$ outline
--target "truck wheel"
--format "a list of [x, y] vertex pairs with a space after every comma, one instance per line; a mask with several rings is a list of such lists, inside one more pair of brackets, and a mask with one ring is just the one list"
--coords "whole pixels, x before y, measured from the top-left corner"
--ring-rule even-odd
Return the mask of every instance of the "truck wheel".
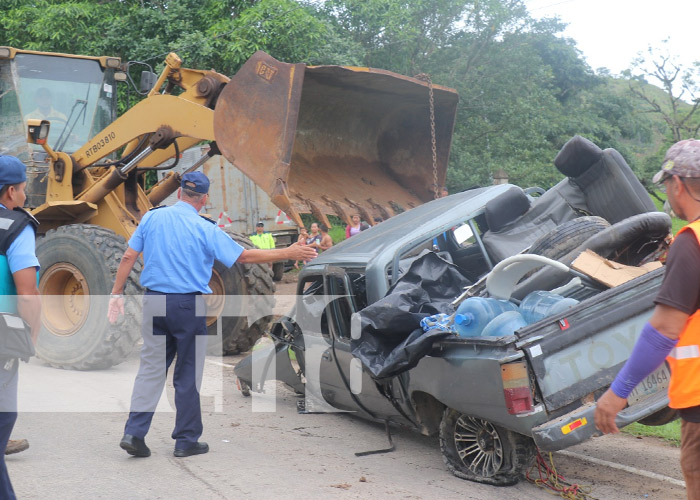
[[37, 355], [52, 366], [84, 370], [108, 368], [121, 362], [128, 357], [140, 335], [141, 301], [142, 290], [137, 279], [142, 266], [141, 262], [136, 263], [125, 288], [125, 313], [114, 326], [107, 320], [107, 306], [118, 266], [127, 246], [125, 239], [110, 230], [95, 225], [75, 224], [60, 227], [49, 231], [37, 241], [36, 252], [41, 266], [39, 288], [42, 298], [42, 326], [36, 347]]
[[[210, 354], [235, 354], [249, 350], [268, 328], [274, 304], [274, 293], [275, 289], [271, 271], [267, 264], [235, 264], [231, 269], [216, 260], [209, 285], [213, 293], [207, 297], [208, 318], [207, 323], [210, 337], [209, 350]], [[249, 325], [246, 316], [225, 316], [222, 321], [222, 338], [217, 337], [217, 319], [226, 307], [226, 301], [229, 297], [244, 295], [255, 297], [251, 304], [250, 315], [258, 320]], [[256, 248], [247, 237], [228, 229], [223, 229], [231, 238], [246, 249]], [[245, 310], [243, 314], [249, 314]]]
[[285, 269], [285, 262], [277, 262], [273, 264], [273, 280], [276, 281], [281, 281], [284, 275]]
[[648, 426], [658, 426], [665, 425], [679, 418], [677, 410], [667, 407], [637, 421], [639, 423]]
[[558, 260], [583, 243], [590, 237], [611, 226], [604, 218], [596, 216], [583, 216], [569, 221], [560, 225], [548, 233], [539, 238], [532, 244], [528, 253], [544, 256], [554, 260]]
[[465, 415], [448, 407], [444, 412], [439, 431], [440, 446], [446, 466], [457, 477], [481, 483], [499, 486], [513, 485], [518, 482], [531, 464], [535, 456], [536, 448], [532, 439], [492, 424], [489, 421]]

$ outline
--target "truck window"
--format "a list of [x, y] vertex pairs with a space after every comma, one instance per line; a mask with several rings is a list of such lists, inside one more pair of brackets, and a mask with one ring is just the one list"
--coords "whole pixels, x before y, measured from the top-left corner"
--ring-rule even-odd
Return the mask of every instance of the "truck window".
[[448, 233], [448, 237], [453, 239], [455, 248], [451, 253], [454, 264], [460, 267], [466, 273], [470, 280], [475, 282], [484, 275], [489, 272], [491, 267], [485, 256], [484, 251], [480, 245], [481, 237], [485, 231], [485, 215], [482, 213], [456, 226]]
[[325, 296], [327, 292], [324, 285], [323, 276], [308, 276], [300, 285], [302, 291], [301, 295], [297, 297], [297, 322], [306, 325], [313, 325], [317, 324], [315, 318], [320, 318], [320, 332], [305, 332], [308, 333], [319, 333], [328, 340], [330, 339], [330, 334], [328, 326], [328, 320]]
[[[332, 295], [338, 297], [331, 303], [330, 308], [333, 312], [334, 321], [334, 325], [340, 338], [351, 339], [351, 319], [353, 314], [363, 308], [367, 305], [366, 295], [364, 286], [365, 278], [363, 273], [355, 272], [348, 272], [345, 277], [333, 276], [329, 276], [329, 288]], [[349, 283], [350, 291], [348, 288]]]

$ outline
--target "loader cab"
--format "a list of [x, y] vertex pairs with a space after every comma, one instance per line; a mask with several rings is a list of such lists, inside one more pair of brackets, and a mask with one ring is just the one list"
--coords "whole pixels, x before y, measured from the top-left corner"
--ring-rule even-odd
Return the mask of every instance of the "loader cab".
[[24, 51], [8, 47], [0, 47], [0, 154], [10, 154], [18, 157], [26, 163], [42, 164], [46, 155], [40, 146], [26, 143], [26, 123], [28, 119], [35, 118], [49, 120], [51, 124], [49, 143], [53, 149], [71, 153], [77, 150], [99, 131], [116, 119], [116, 88], [115, 73], [119, 75], [120, 59], [108, 57], [92, 57]]

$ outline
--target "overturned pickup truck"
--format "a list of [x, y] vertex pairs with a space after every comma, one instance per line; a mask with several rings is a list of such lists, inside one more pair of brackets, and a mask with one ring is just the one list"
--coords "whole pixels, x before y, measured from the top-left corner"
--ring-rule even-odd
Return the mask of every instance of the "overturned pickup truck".
[[[531, 464], [537, 448], [554, 451], [582, 442], [596, 433], [593, 417], [596, 402], [629, 356], [641, 328], [652, 312], [654, 297], [664, 274], [660, 268], [611, 288], [569, 266], [585, 249], [616, 263], [637, 266], [660, 259], [667, 247], [671, 221], [666, 214], [656, 211], [650, 197], [616, 150], [603, 150], [577, 135], [562, 148], [554, 164], [567, 178], [539, 196], [511, 185], [478, 188], [427, 203], [394, 217], [339, 244], [310, 262], [300, 274], [295, 309], [270, 330], [275, 345], [243, 359], [235, 369], [243, 393], [262, 390], [265, 379], [280, 379], [305, 396], [306, 411], [351, 411], [367, 419], [409, 427], [428, 435], [438, 435], [446, 466], [459, 477], [496, 486], [516, 483]], [[550, 308], [522, 323], [503, 321], [487, 335], [471, 336], [457, 335], [453, 313], [470, 300], [499, 300], [515, 311], [543, 290], [567, 302], [568, 308]], [[658, 426], [675, 418], [666, 398], [667, 370], [664, 366], [638, 386], [616, 421], [620, 427], [636, 421]], [[441, 327], [421, 329], [421, 320], [441, 314], [453, 319]]]

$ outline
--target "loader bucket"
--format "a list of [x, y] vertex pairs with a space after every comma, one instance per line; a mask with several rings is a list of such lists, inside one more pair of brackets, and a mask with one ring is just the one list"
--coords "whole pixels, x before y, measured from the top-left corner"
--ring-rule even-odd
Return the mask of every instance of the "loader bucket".
[[434, 84], [435, 139], [437, 159], [435, 180], [433, 169], [429, 91], [427, 82], [378, 69], [334, 66], [310, 66], [281, 63], [260, 50], [250, 58], [221, 92], [215, 108], [215, 137], [222, 154], [269, 194], [274, 203], [301, 225], [300, 213], [311, 213], [319, 220], [330, 225], [326, 216], [333, 213], [347, 223], [355, 212], [371, 224], [376, 217], [386, 218], [434, 198], [434, 185], [444, 185], [458, 98], [454, 90]]

